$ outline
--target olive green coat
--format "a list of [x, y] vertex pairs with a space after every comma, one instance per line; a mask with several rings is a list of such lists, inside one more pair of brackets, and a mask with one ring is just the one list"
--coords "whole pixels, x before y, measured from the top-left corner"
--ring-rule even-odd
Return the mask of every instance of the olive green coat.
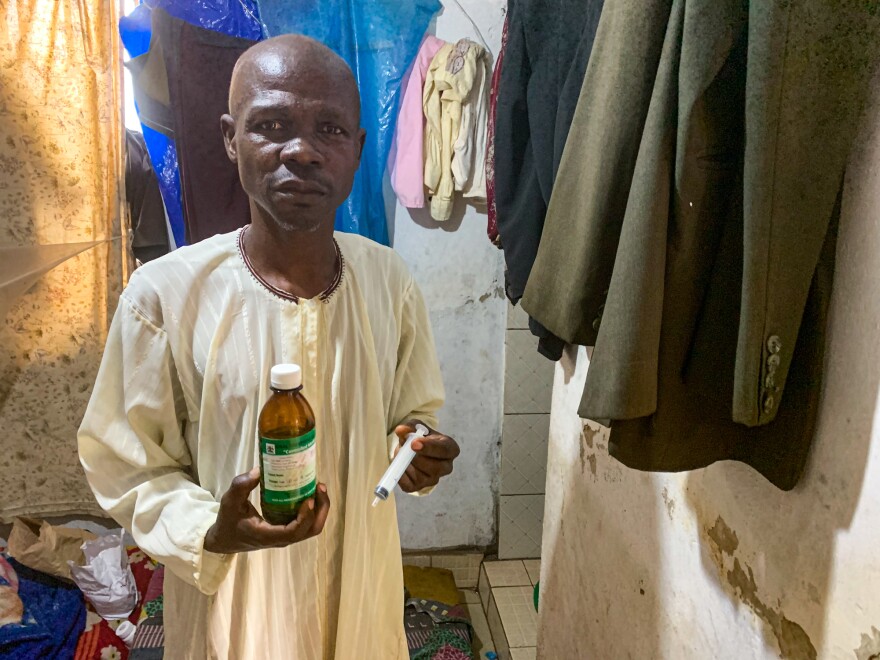
[[[821, 377], [822, 339], [833, 265], [835, 212], [845, 167], [871, 75], [880, 55], [880, 19], [870, 3], [859, 0], [801, 0], [749, 2], [742, 0], [607, 0], [552, 196], [538, 255], [521, 304], [532, 317], [567, 342], [595, 345], [580, 414], [612, 421], [612, 453], [637, 468], [664, 470], [691, 469], [726, 457], [747, 461], [783, 488], [792, 486], [804, 464]], [[790, 402], [783, 395], [791, 373], [797, 379]]]

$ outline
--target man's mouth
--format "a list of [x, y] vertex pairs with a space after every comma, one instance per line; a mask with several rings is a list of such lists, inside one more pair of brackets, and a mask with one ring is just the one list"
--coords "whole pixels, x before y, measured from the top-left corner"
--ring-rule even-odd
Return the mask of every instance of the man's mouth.
[[326, 194], [324, 187], [316, 183], [302, 180], [288, 180], [273, 186], [274, 190], [281, 193], [299, 195], [322, 195]]

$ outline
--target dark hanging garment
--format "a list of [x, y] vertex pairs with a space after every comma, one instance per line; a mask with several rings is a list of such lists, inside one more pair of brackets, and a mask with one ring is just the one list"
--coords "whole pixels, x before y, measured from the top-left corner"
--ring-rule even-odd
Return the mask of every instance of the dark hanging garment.
[[219, 118], [228, 111], [228, 95], [233, 67], [241, 54], [256, 41], [230, 36], [199, 27], [173, 17], [162, 9], [152, 11], [154, 39], [158, 39], [164, 59], [180, 173], [187, 241], [191, 244], [217, 234], [230, 232], [250, 223], [249, 201], [240, 183], [237, 168], [227, 157]]
[[[506, 284], [508, 297], [514, 304], [522, 297], [537, 253], [555, 177], [579, 96], [604, 2], [600, 0], [514, 0], [508, 6], [508, 40], [498, 88], [494, 143], [495, 178], [494, 189], [498, 231], [506, 262]], [[532, 321], [530, 328], [541, 339], [539, 352], [552, 359], [559, 359], [563, 343], [538, 323]]]
[[168, 231], [164, 207], [156, 175], [152, 167], [143, 134], [126, 129], [126, 163], [125, 182], [126, 200], [129, 208], [132, 238], [132, 247], [135, 258], [142, 264], [169, 253]]
[[579, 96], [604, 0], [514, 0], [509, 3], [507, 45], [497, 93], [495, 133], [495, 194], [498, 226], [507, 265], [507, 289], [511, 301], [517, 302], [522, 295], [536, 254], [556, 173]]

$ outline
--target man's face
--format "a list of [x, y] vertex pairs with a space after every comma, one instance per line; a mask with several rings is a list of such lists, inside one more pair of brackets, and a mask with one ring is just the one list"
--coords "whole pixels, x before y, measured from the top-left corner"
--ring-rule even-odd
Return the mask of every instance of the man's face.
[[336, 76], [322, 75], [319, 68], [287, 66], [282, 60], [270, 58], [252, 69], [241, 86], [242, 92], [233, 110], [234, 117], [225, 114], [222, 122], [229, 158], [237, 164], [242, 185], [249, 197], [281, 227], [295, 231], [314, 231], [323, 224], [332, 223], [336, 210], [349, 195], [364, 143], [364, 133], [359, 124], [359, 111], [353, 90]]

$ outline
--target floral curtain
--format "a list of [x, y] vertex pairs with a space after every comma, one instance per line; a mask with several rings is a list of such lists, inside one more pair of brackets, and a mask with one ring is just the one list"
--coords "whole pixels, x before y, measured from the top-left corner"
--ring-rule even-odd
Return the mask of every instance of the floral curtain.
[[114, 0], [0, 0], [0, 428], [0, 517], [100, 513], [77, 462], [76, 433], [95, 378], [110, 320], [129, 267], [122, 217], [123, 134], [119, 45], [115, 30], [119, 12]]

